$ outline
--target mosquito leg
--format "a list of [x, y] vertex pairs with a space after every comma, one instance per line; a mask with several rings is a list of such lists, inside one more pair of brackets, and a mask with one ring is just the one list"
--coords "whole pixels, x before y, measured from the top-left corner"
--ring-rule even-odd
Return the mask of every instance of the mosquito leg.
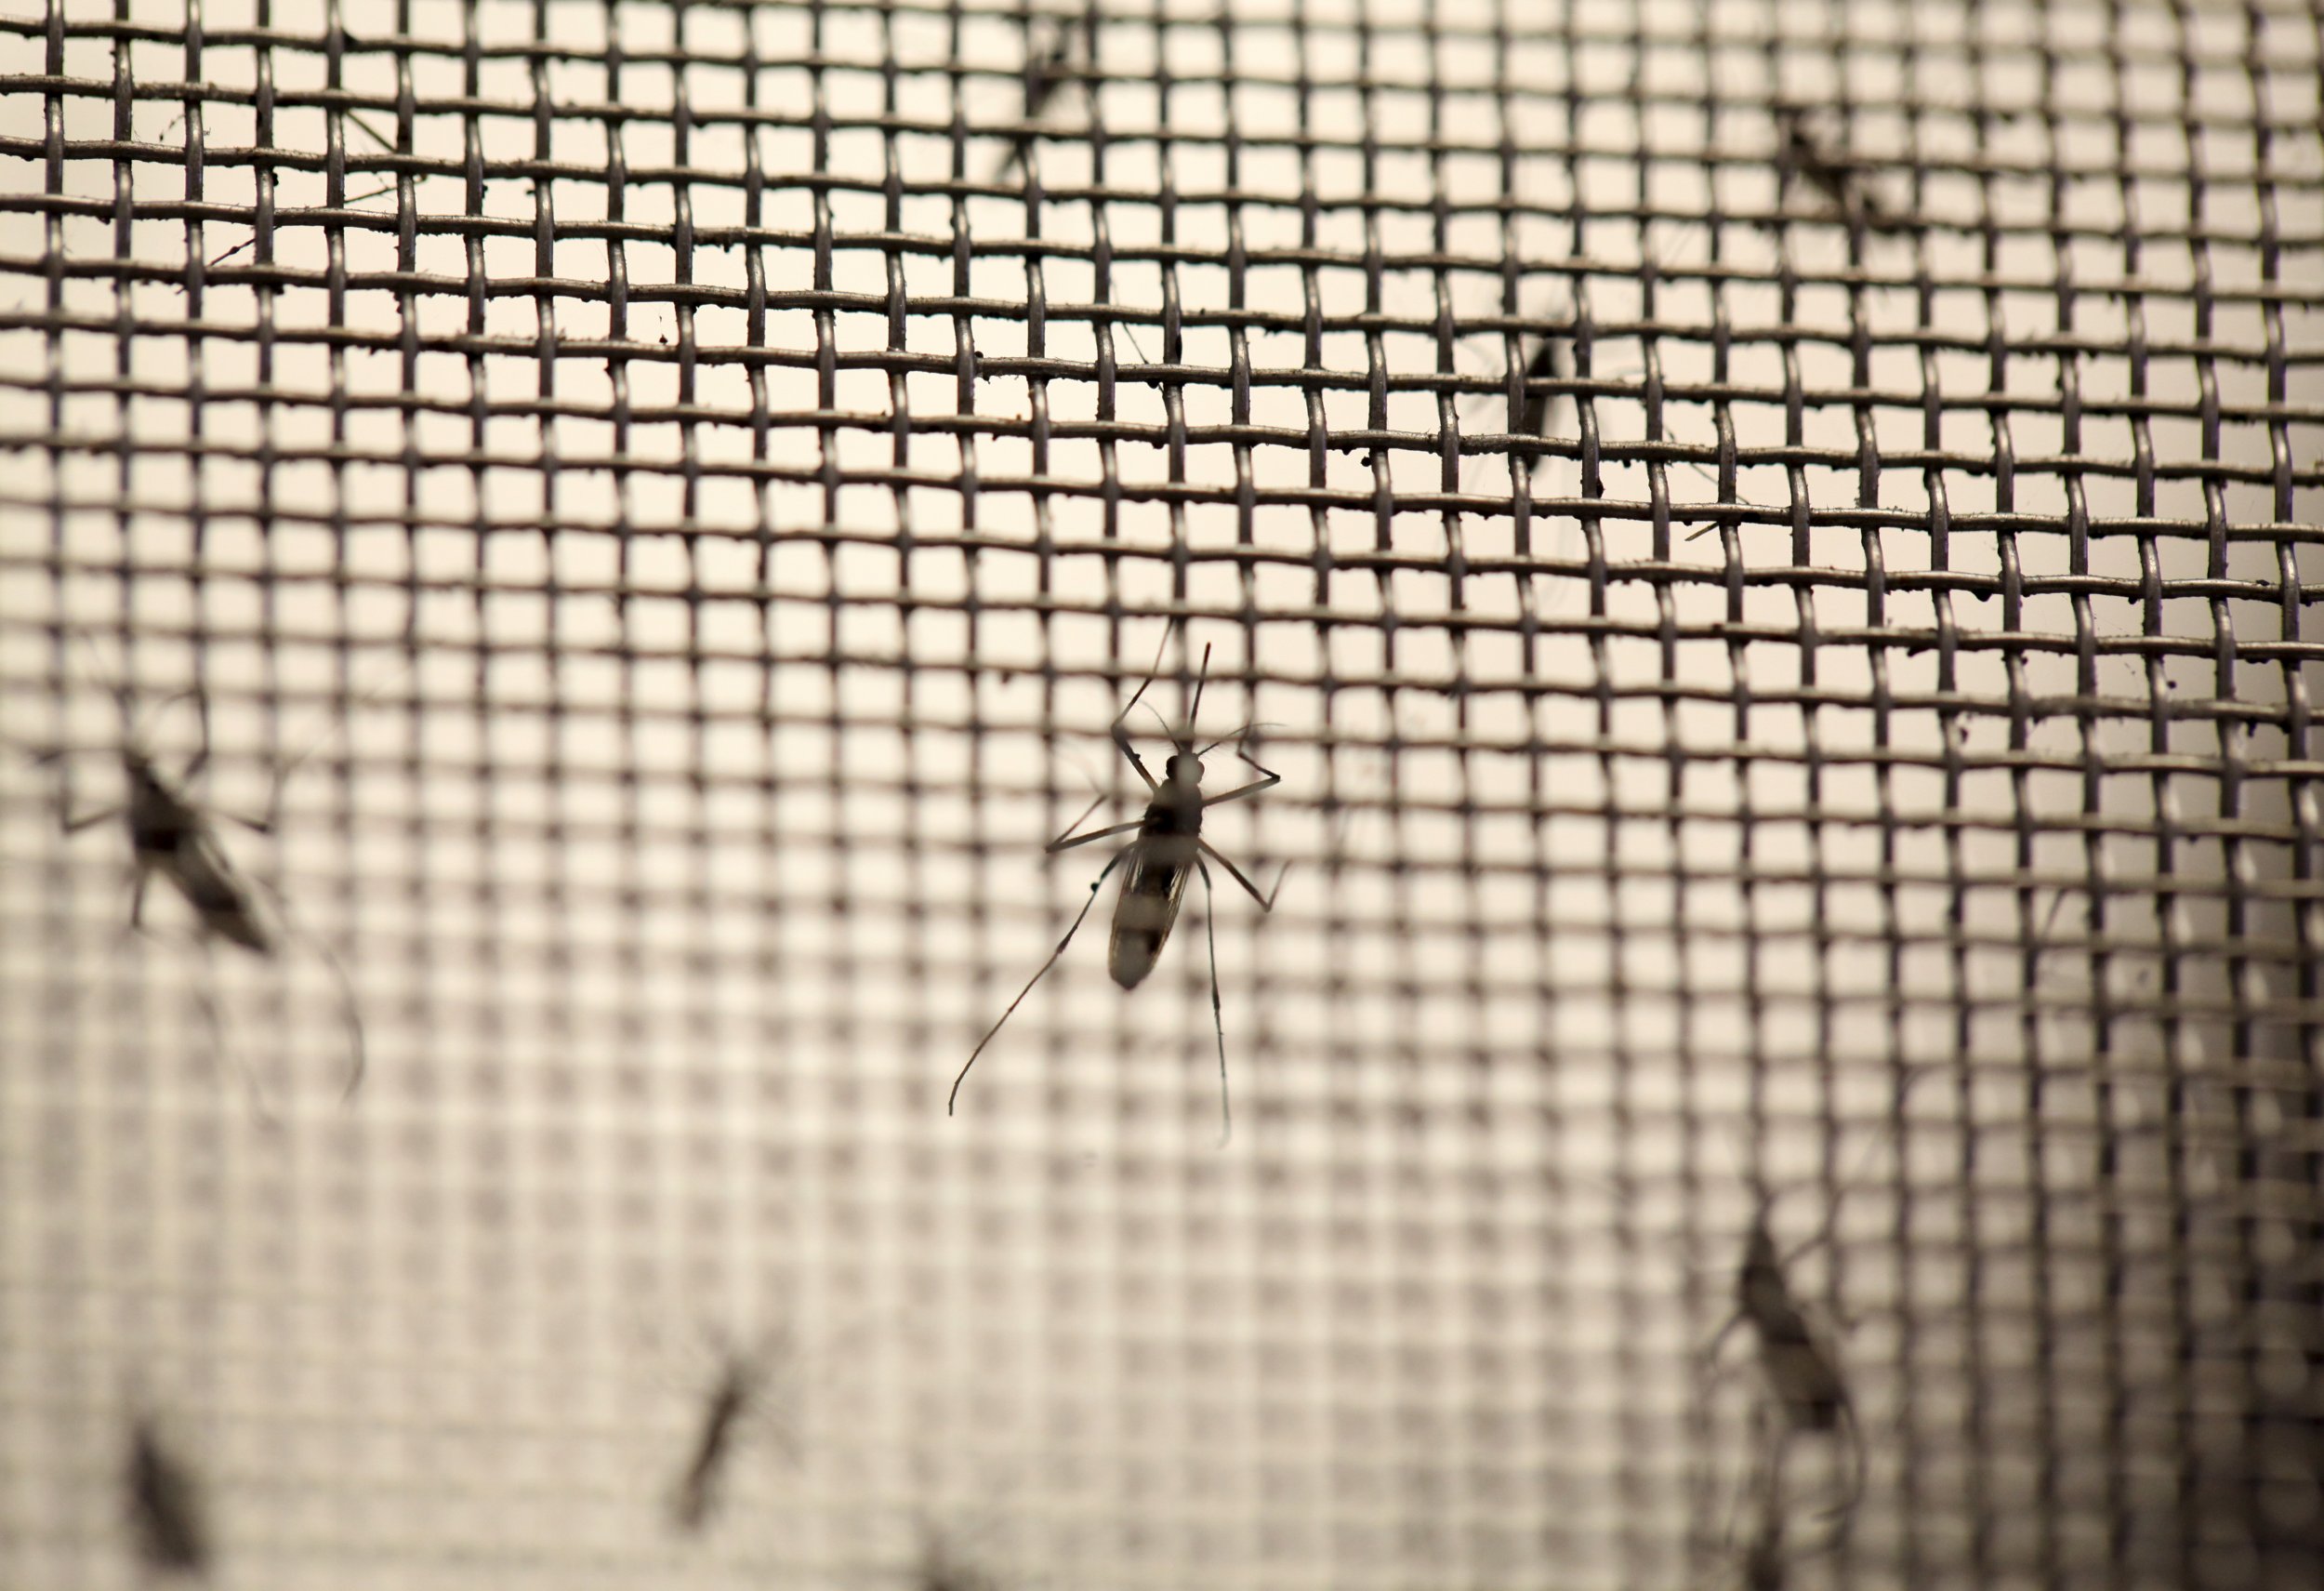
[[1843, 1526], [1852, 1518], [1863, 1494], [1867, 1478], [1868, 1460], [1862, 1431], [1851, 1404], [1843, 1401], [1841, 1410], [1842, 1422], [1845, 1429], [1848, 1472], [1842, 1494], [1833, 1506], [1826, 1511], [1828, 1516]]
[[122, 817], [127, 809], [116, 806], [76, 815], [69, 812], [60, 813], [61, 829], [67, 835], [74, 835], [99, 824]]
[[129, 929], [134, 933], [142, 931], [142, 910], [151, 865], [140, 857], [134, 865], [129, 920]]
[[1052, 854], [1135, 830], [1142, 827], [1144, 821], [1142, 817], [1079, 835], [1062, 836], [1049, 843], [1047, 851]]
[[[1158, 784], [1136, 749], [1125, 727], [1125, 722], [1131, 709], [1125, 709], [1123, 715], [1116, 720], [1109, 732], [1118, 749], [1151, 791], [1158, 788]], [[1134, 697], [1130, 708], [1134, 709], [1136, 702]]]
[[1228, 857], [1197, 836], [1197, 844], [1202, 852], [1219, 862], [1259, 905], [1263, 911], [1272, 911], [1274, 903], [1291, 865], [1287, 861], [1274, 889], [1262, 895], [1246, 875]]
[[1271, 788], [1280, 782], [1281, 776], [1267, 768], [1249, 754], [1247, 747], [1237, 738], [1236, 755], [1265, 776], [1248, 785], [1205, 799], [1203, 803], [1206, 807], [1245, 798]]
[[1701, 1351], [1700, 1355], [1706, 1378], [1716, 1374], [1719, 1354], [1726, 1339], [1737, 1327], [1745, 1323], [1745, 1315], [1739, 1309], [1730, 1316]]
[[350, 1037], [350, 1072], [340, 1098], [343, 1105], [352, 1100], [364, 1080], [367, 1064], [365, 1035], [351, 980], [341, 959], [326, 945], [312, 935], [302, 931], [299, 935], [315, 948], [319, 958], [330, 971], [337, 987], [344, 1022]]
[[1206, 808], [1246, 798], [1274, 787], [1280, 782], [1280, 776], [1271, 774], [1268, 777], [1220, 794], [1205, 797], [1201, 803]]
[[287, 897], [273, 883], [260, 879], [259, 884], [272, 898], [287, 935], [310, 947], [332, 976], [337, 990], [343, 1021], [350, 1036], [350, 1074], [341, 1097], [342, 1105], [352, 1099], [365, 1079], [367, 1065], [365, 1033], [352, 983], [343, 961], [323, 939], [295, 921]]
[[1218, 1146], [1222, 1149], [1231, 1139], [1231, 1110], [1223, 1035], [1222, 1014], [1218, 977], [1215, 935], [1215, 891], [1208, 868], [1198, 860], [1197, 864], [1206, 884], [1206, 935], [1208, 947], [1210, 968], [1210, 990], [1219, 1058], [1221, 1118], [1221, 1128]]
[[194, 990], [211, 1041], [213, 1063], [221, 1067], [231, 1065], [240, 1075], [249, 1096], [252, 1112], [260, 1126], [270, 1131], [280, 1130], [281, 1120], [272, 1108], [257, 1073], [248, 1061], [231, 1049], [227, 1041], [221, 1013], [210, 983], [216, 973], [215, 953], [208, 940], [202, 940], [206, 975]]
[[1089, 895], [1051, 954], [983, 1037], [956, 1077], [947, 1099], [947, 1116], [954, 1114], [959, 1087], [985, 1047], [1045, 974], [1060, 959], [1093, 907], [1104, 881], [1133, 847], [1127, 847], [1109, 861], [1090, 887]]

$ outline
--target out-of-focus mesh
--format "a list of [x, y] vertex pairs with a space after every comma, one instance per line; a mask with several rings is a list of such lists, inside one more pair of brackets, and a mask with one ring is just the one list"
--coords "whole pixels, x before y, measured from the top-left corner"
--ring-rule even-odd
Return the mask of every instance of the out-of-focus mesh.
[[[1868, 1461], [1860, 1505], [1819, 1519], [1844, 1465], [1821, 1439], [1790, 1450], [1784, 1575], [1794, 1585], [2307, 1586], [2324, 1563], [2316, 669], [2324, 234], [2318, 13], [2307, 4], [1109, 0], [1091, 15], [936, 3], [11, 4], [0, 40], [0, 1584], [135, 1584], [118, 1478], [132, 1410], [161, 1420], [207, 1488], [221, 1585], [899, 1585], [938, 1545], [1005, 1587], [1466, 1588], [1736, 1585], [1770, 1451], [1748, 1332], [1703, 1372], [1758, 1203], [1843, 1364]], [[1205, 741], [1242, 729], [1281, 786], [1213, 813], [1204, 832], [1279, 902], [1195, 889], [1155, 975], [1127, 995], [1106, 978], [1101, 911], [943, 1109], [952, 1074], [1078, 908], [1108, 849], [1041, 852], [1097, 792], [1122, 823], [1145, 793], [1104, 734], [1178, 620], [1149, 701], [1174, 721], [1206, 650]], [[58, 825], [119, 796], [117, 684], [168, 768], [211, 740], [204, 799], [249, 813], [295, 758], [274, 838], [220, 832], [297, 928], [274, 961], [201, 945], [165, 882], [129, 937], [123, 829]], [[781, 1339], [781, 1414], [746, 1427], [709, 1527], [676, 1536], [667, 1509], [723, 1345]], [[1784, 164], [1787, 103], [1900, 227], [1872, 231]], [[1546, 332], [1571, 346], [1542, 442], [1511, 441], [1511, 384]], [[1213, 921], [1236, 1131], [1221, 1150], [1205, 922]], [[371, 1075], [350, 1104], [333, 955], [352, 981]]]

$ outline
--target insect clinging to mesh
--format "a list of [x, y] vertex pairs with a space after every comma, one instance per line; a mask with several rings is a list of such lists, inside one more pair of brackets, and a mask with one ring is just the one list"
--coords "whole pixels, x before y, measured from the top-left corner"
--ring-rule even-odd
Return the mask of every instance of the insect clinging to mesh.
[[[1023, 123], [1029, 127], [1041, 121], [1059, 90], [1076, 76], [1076, 62], [1085, 57], [1089, 20], [1050, 17], [1046, 25], [1046, 40], [1037, 50], [1029, 48], [1024, 73]], [[1035, 136], [1030, 130], [1014, 137], [991, 179], [995, 186], [1003, 183], [1022, 164]]]
[[192, 1470], [165, 1445], [159, 1427], [151, 1414], [139, 1413], [132, 1418], [129, 1452], [123, 1477], [127, 1520], [142, 1562], [157, 1573], [200, 1576], [206, 1572], [210, 1560], [209, 1537], [200, 1485]]
[[[1186, 719], [1187, 734], [1169, 732], [1173, 749], [1161, 780], [1155, 778], [1130, 739], [1127, 723], [1155, 675], [1152, 671], [1110, 726], [1111, 737], [1151, 793], [1142, 817], [1086, 833], [1073, 832], [1103, 802], [1103, 796], [1046, 846], [1049, 855], [1134, 831], [1136, 836], [1108, 862], [1056, 948], [980, 1041], [954, 1081], [946, 1107], [952, 1115], [964, 1078], [1003, 1025], [1063, 955], [1092, 908], [1108, 875], [1128, 863], [1110, 931], [1108, 966], [1116, 985], [1132, 989], [1149, 974], [1177, 920], [1189, 875], [1198, 870], [1205, 883], [1207, 904], [1216, 901], [1208, 862], [1215, 861], [1266, 911], [1271, 911], [1288, 868], [1277, 877], [1274, 889], [1263, 894], [1235, 863], [1200, 836], [1206, 809], [1255, 795], [1279, 783], [1281, 776], [1256, 762], [1244, 743], [1248, 731], [1195, 749], [1191, 727], [1197, 717], [1211, 650], [1207, 645]], [[1238, 755], [1263, 777], [1217, 795], [1202, 794], [1203, 756], [1232, 740]], [[1211, 1000], [1218, 1043], [1222, 1143], [1232, 1130], [1212, 910], [1205, 910], [1209, 948]]]
[[[112, 819], [125, 821], [133, 864], [129, 928], [143, 931], [146, 889], [156, 873], [170, 883], [194, 914], [205, 948], [220, 939], [268, 960], [281, 959], [287, 924], [279, 928], [259, 907], [258, 893], [263, 886], [239, 872], [220, 842], [213, 816], [226, 818], [264, 836], [273, 833], [288, 766], [277, 767], [266, 815], [257, 817], [206, 808], [186, 792], [206, 766], [210, 754], [206, 712], [198, 714], [203, 742], [173, 781], [143, 744], [124, 689], [113, 691], [127, 725], [118, 752], [125, 792], [120, 804], [76, 814], [60, 803], [59, 823], [68, 837]], [[310, 935], [298, 935], [313, 946], [337, 983], [350, 1041], [350, 1069], [342, 1098], [351, 1097], [360, 1087], [365, 1069], [364, 1037], [350, 982], [336, 955]], [[205, 989], [201, 995], [215, 1035], [219, 1025], [216, 1007]], [[40, 762], [58, 762], [70, 753], [61, 749], [40, 753]], [[195, 694], [179, 691], [163, 705]]]
[[1521, 378], [1522, 403], [1511, 404], [1511, 433], [1533, 438], [1546, 435], [1551, 408], [1559, 395], [1548, 384], [1569, 378], [1570, 367], [1566, 356], [1566, 338], [1562, 332], [1544, 332], [1537, 335]]
[[1745, 1255], [1735, 1280], [1736, 1310], [1705, 1352], [1713, 1359], [1727, 1334], [1737, 1326], [1747, 1327], [1752, 1334], [1775, 1412], [1782, 1426], [1771, 1461], [1779, 1473], [1790, 1436], [1804, 1433], [1839, 1435], [1847, 1444], [1849, 1477], [1846, 1491], [1830, 1511], [1842, 1515], [1852, 1509], [1863, 1488], [1866, 1456], [1852, 1399], [1832, 1345], [1812, 1323], [1793, 1290], [1768, 1223], [1768, 1203], [1763, 1200], [1746, 1242]]
[[768, 1352], [753, 1354], [730, 1350], [704, 1408], [701, 1426], [691, 1458], [671, 1497], [671, 1518], [675, 1527], [689, 1533], [701, 1531], [713, 1513], [725, 1472], [730, 1469], [746, 1421], [763, 1404], [772, 1374]]
[[1815, 134], [1806, 107], [1786, 103], [1776, 108], [1784, 136], [1779, 166], [1785, 175], [1796, 175], [1812, 183], [1845, 220], [1859, 221], [1875, 232], [1897, 231], [1903, 222], [1884, 206], [1863, 179], [1858, 164], [1832, 152]]
[[[1778, 1497], [1784, 1493], [1785, 1467], [1792, 1439], [1802, 1436], [1833, 1436], [1844, 1444], [1845, 1478], [1841, 1492], [1822, 1512], [1842, 1520], [1851, 1515], [1863, 1492], [1867, 1472], [1867, 1445], [1835, 1345], [1813, 1319], [1789, 1280], [1790, 1259], [1829, 1238], [1839, 1211], [1836, 1198], [1820, 1232], [1788, 1258], [1777, 1245], [1771, 1218], [1776, 1197], [1756, 1173], [1751, 1179], [1756, 1209], [1733, 1284], [1734, 1310], [1703, 1350], [1705, 1370], [1715, 1370], [1718, 1353], [1731, 1332], [1744, 1327], [1753, 1341], [1767, 1396], [1762, 1409], [1774, 1427], [1764, 1444], [1765, 1484]], [[1901, 1112], [1906, 1094], [1923, 1072], [1908, 1067], [1901, 1075], [1894, 1108]], [[1864, 1147], [1868, 1155], [1894, 1134], [1894, 1121]], [[1837, 1184], [1842, 1192], [1858, 1179], [1853, 1172]]]

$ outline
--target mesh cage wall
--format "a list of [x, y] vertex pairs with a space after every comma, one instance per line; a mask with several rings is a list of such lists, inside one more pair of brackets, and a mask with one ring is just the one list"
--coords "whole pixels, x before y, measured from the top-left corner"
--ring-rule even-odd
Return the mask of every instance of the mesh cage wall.
[[[2324, 1573], [2318, 1393], [2316, 620], [2324, 16], [2304, 4], [1107, 2], [1090, 11], [912, 3], [13, 4], [0, 24], [0, 1584], [140, 1584], [125, 1459], [135, 1427], [161, 1433], [203, 1495], [216, 1583], [247, 1587], [952, 1584], [1290, 1588], [1793, 1585], [2294, 1586]], [[1113, 846], [1043, 851], [1071, 822], [1131, 823], [1148, 794], [1107, 732], [1151, 675], [1125, 730], [1157, 774], [1197, 690], [1207, 791], [1282, 776], [1203, 827], [1274, 909], [1213, 866], [1141, 988], [1106, 976], [1110, 894], [945, 1107], [954, 1074], [1083, 906]], [[127, 745], [191, 781], [272, 952], [223, 943], [163, 869], [128, 933], [130, 854], [118, 805]], [[1763, 1318], [1724, 1332], [1757, 1226], [1842, 1380], [1855, 1434], [1803, 1432], [1761, 1361]], [[699, 1529], [671, 1516], [726, 1363], [762, 1367]]]

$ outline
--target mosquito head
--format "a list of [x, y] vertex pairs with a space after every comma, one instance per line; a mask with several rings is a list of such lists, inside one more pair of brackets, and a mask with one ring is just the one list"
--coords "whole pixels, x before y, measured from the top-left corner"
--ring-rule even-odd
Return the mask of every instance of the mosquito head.
[[1749, 1236], [1745, 1256], [1737, 1277], [1737, 1293], [1747, 1295], [1772, 1283], [1778, 1288], [1783, 1287], [1782, 1258], [1764, 1216], [1755, 1222]]
[[1169, 779], [1184, 787], [1198, 787], [1204, 776], [1204, 765], [1199, 756], [1189, 749], [1175, 751], [1167, 761], [1166, 771]]
[[165, 793], [165, 788], [152, 759], [133, 745], [125, 745], [121, 752], [124, 774], [133, 799], [141, 799]]

